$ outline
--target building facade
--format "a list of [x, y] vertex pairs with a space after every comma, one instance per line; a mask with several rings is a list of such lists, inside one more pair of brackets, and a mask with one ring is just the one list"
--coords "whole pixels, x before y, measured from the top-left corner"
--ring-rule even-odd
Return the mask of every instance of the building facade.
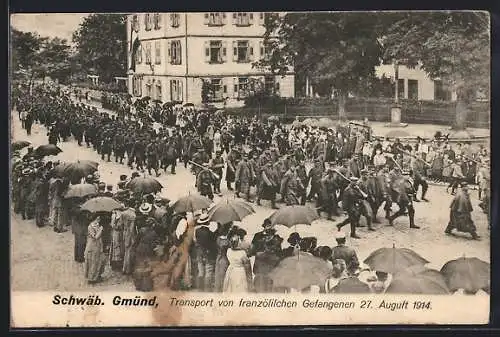
[[255, 83], [264, 86], [265, 90], [275, 93], [283, 97], [294, 97], [294, 75], [292, 71], [285, 76], [276, 76], [252, 67], [252, 63], [268, 56], [263, 43], [265, 12], [245, 12], [231, 13], [211, 12], [209, 13], [140, 13], [128, 15], [127, 23], [129, 52], [128, 65], [128, 88], [131, 95], [137, 97], [147, 96], [165, 102], [178, 102], [198, 104], [202, 102], [202, 87], [209, 88], [208, 93], [209, 101], [216, 105], [236, 106], [243, 105], [243, 99], [253, 91]]
[[[432, 80], [423, 70], [418, 67], [412, 69], [402, 65], [398, 66], [398, 90], [399, 98], [403, 99], [424, 100], [431, 100], [452, 101], [456, 100], [456, 94], [442, 83], [444, 82], [437, 80]], [[384, 77], [394, 79], [395, 73], [394, 65], [381, 65], [376, 68], [376, 76], [380, 78]]]

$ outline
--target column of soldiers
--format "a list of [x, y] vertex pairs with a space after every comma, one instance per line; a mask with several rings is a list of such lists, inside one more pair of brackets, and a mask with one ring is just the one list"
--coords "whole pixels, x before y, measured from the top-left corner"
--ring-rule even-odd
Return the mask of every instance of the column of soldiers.
[[[170, 166], [170, 173], [175, 174], [176, 160], [181, 159], [185, 166], [189, 164], [196, 177], [196, 186], [200, 193], [210, 198], [221, 193], [221, 183], [224, 175], [227, 189], [235, 192], [236, 196], [252, 202], [254, 196], [258, 205], [263, 200], [269, 200], [272, 208], [277, 208], [277, 202], [293, 205], [303, 204], [315, 198], [318, 213], [325, 212], [329, 219], [341, 215], [339, 201], [349, 218], [344, 222], [351, 223], [351, 236], [357, 237], [354, 229], [359, 225], [359, 216], [367, 218], [367, 228], [373, 230], [372, 223], [379, 221], [376, 217], [378, 209], [383, 203], [387, 218], [391, 225], [397, 217], [408, 213], [411, 228], [418, 228], [414, 222], [413, 202], [417, 202], [416, 189], [422, 187], [421, 200], [426, 201], [428, 185], [425, 178], [428, 171], [424, 157], [409, 145], [405, 147], [398, 139], [393, 143], [371, 138], [370, 128], [347, 125], [334, 129], [304, 127], [290, 131], [278, 122], [263, 123], [256, 120], [242, 119], [218, 115], [212, 122], [203, 111], [198, 115], [193, 110], [184, 116], [183, 127], [155, 129], [148, 120], [134, 120], [98, 113], [96, 109], [72, 103], [69, 99], [55, 95], [45, 95], [41, 92], [35, 94], [33, 111], [35, 118], [49, 127], [49, 142], [56, 143], [73, 134], [79, 144], [83, 144], [83, 140], [101, 154], [102, 159], [110, 161], [113, 154], [116, 162], [125, 163], [130, 167], [159, 175]], [[214, 129], [219, 133], [220, 144], [214, 152]], [[314, 161], [314, 167], [307, 172], [305, 160]], [[399, 205], [399, 210], [391, 215], [392, 203]]]

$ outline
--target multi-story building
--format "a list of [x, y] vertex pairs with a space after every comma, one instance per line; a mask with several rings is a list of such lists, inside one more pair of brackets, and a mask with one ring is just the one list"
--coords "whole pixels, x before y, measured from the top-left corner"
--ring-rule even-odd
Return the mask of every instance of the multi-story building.
[[[401, 64], [398, 68], [398, 94], [400, 99], [429, 100], [456, 101], [456, 93], [439, 80], [433, 80], [419, 67], [409, 68]], [[380, 79], [383, 76], [394, 80], [395, 70], [394, 65], [381, 65], [375, 68], [376, 74]]]
[[209, 98], [212, 103], [229, 106], [242, 105], [244, 99], [251, 91], [252, 83], [260, 83], [269, 91], [284, 97], [294, 97], [294, 73], [291, 72], [285, 76], [274, 76], [270, 73], [251, 66], [254, 62], [269, 56], [263, 43], [265, 12], [237, 12], [231, 13], [211, 12], [209, 13], [141, 13], [129, 15], [127, 20], [128, 40], [130, 49], [128, 63], [129, 67], [128, 78], [129, 93], [137, 98], [146, 96], [166, 102], [170, 101], [197, 104], [201, 103], [203, 82], [209, 83]]

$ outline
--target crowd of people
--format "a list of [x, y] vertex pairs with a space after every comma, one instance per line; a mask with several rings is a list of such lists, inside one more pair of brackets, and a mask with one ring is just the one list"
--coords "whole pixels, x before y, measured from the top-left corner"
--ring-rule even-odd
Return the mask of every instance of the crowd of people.
[[[214, 114], [190, 108], [170, 107], [166, 120], [160, 127], [155, 127], [154, 109], [138, 106], [140, 111], [134, 115], [111, 115], [81, 103], [76, 103], [58, 87], [37, 86], [29, 94], [28, 87], [19, 87], [13, 102], [27, 132], [34, 121], [47, 127], [48, 144], [56, 145], [72, 137], [82, 146], [92, 147], [106, 160], [128, 165], [134, 172], [130, 177], [120, 176], [117, 186], [101, 181], [98, 172], [82, 177], [65, 177], [57, 167], [62, 163], [46, 161], [29, 148], [27, 154], [15, 161], [12, 171], [14, 211], [26, 219], [35, 218], [36, 226], [52, 225], [55, 232], [64, 232], [70, 225], [75, 237], [75, 261], [85, 264], [85, 275], [90, 284], [101, 281], [106, 262], [114, 271], [133, 276], [136, 289], [145, 291], [163, 288], [226, 292], [253, 291], [262, 292], [291, 290], [274, 288], [268, 274], [285, 258], [299, 254], [311, 254], [332, 263], [333, 275], [326, 284], [318, 285], [321, 292], [334, 292], [338, 279], [360, 276], [359, 263], [353, 249], [345, 246], [345, 235], [341, 228], [349, 224], [351, 237], [356, 239], [361, 217], [365, 217], [367, 230], [375, 230], [371, 224], [379, 221], [377, 211], [383, 205], [390, 226], [400, 216], [408, 214], [409, 227], [416, 229], [413, 202], [427, 202], [427, 177], [449, 178], [451, 193], [455, 194], [450, 213], [450, 222], [445, 230], [448, 234], [454, 229], [471, 234], [474, 239], [479, 239], [471, 216], [472, 208], [466, 183], [478, 183], [484, 212], [489, 216], [489, 178], [487, 149], [472, 152], [470, 143], [459, 144], [454, 148], [445, 140], [437, 138], [430, 141], [419, 140], [416, 145], [404, 144], [399, 140], [379, 139], [373, 136], [368, 125], [340, 125], [334, 128], [320, 128], [303, 125], [291, 128], [274, 120], [265, 122], [249, 117], [231, 117], [219, 112]], [[150, 175], [175, 174], [177, 163], [190, 168], [195, 176], [195, 185], [201, 195], [214, 199], [214, 194], [220, 194], [223, 178], [228, 189], [249, 202], [269, 201], [272, 208], [279, 208], [278, 204], [303, 205], [314, 200], [319, 215], [326, 213], [327, 219], [348, 215], [338, 226], [337, 247], [317, 246], [316, 238], [302, 238], [295, 232], [287, 240], [289, 247], [283, 249], [282, 239], [268, 219], [263, 223], [263, 230], [248, 241], [245, 230], [234, 223], [211, 223], [206, 211], [175, 213], [168, 201], [153, 194], [131, 193], [127, 183], [147, 171]], [[111, 197], [122, 203], [122, 208], [99, 214], [82, 211], [79, 206], [91, 197]], [[65, 198], [67, 191], [81, 183], [94, 185], [97, 193], [81, 198]], [[369, 283], [373, 292], [381, 292], [389, 281], [388, 275], [380, 272]], [[400, 208], [392, 214], [393, 202]], [[309, 170], [305, 164], [310, 161], [314, 163]]]

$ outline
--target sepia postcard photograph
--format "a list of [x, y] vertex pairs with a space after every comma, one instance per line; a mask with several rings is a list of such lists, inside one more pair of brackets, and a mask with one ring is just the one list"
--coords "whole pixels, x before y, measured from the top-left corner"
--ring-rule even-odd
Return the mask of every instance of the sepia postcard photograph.
[[488, 324], [490, 315], [490, 74], [490, 13], [481, 11], [332, 11], [328, 12], [261, 12], [19, 13], [10, 15], [9, 47], [10, 105], [10, 277], [11, 328], [274, 326], [380, 324]]

